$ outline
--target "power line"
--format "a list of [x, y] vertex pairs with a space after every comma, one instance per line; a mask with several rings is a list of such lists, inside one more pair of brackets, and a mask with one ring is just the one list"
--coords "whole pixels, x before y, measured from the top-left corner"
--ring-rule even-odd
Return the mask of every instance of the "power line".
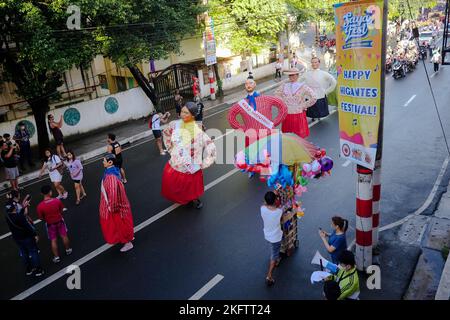
[[[442, 122], [440, 114], [435, 96], [433, 88], [431, 84], [431, 81], [426, 66], [425, 59], [422, 60], [422, 61], [426, 75], [429, 87], [433, 100], [435, 108], [441, 128], [446, 146], [449, 157], [450, 155], [450, 150], [445, 131]], [[415, 20], [413, 17], [411, 7], [409, 1], [410, 0], [407, 0], [407, 3], [410, 15], [411, 20]], [[420, 44], [418, 39], [416, 37], [415, 41], [416, 40], [418, 47], [420, 47]], [[444, 32], [446, 32], [446, 25], [444, 28]]]

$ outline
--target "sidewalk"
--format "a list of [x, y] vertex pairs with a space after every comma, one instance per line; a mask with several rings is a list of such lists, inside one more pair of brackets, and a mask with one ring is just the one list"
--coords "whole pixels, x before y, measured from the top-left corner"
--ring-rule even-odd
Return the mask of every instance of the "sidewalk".
[[[102, 128], [97, 131], [82, 135], [72, 139], [67, 139], [66, 150], [73, 150], [76, 154], [78, 159], [82, 161], [98, 157], [106, 152], [106, 144], [107, 134], [112, 132], [117, 135], [117, 140], [122, 146], [133, 143], [143, 139], [153, 139], [152, 131], [149, 129], [147, 120], [143, 118], [142, 119], [126, 121], [107, 128]], [[214, 101], [209, 100], [203, 102], [205, 106], [204, 117], [215, 112], [216, 108], [236, 102], [244, 97], [245, 93], [242, 86], [224, 92], [224, 96]], [[273, 89], [288, 78], [284, 75], [282, 81], [274, 81], [273, 77], [268, 77], [257, 80], [257, 91], [264, 92]], [[36, 179], [39, 176], [40, 162], [35, 161], [36, 165], [34, 170], [26, 166], [26, 169], [19, 178], [19, 184], [22, 185], [26, 182]], [[4, 180], [4, 169], [0, 167], [0, 192], [10, 188], [9, 182]], [[171, 120], [176, 118], [175, 112], [172, 112]]]
[[446, 186], [446, 191], [442, 196], [438, 204], [436, 209], [431, 216], [426, 217], [422, 217], [424, 228], [423, 238], [419, 239], [422, 251], [409, 287], [405, 297], [408, 300], [450, 300], [450, 261], [448, 253], [448, 249], [450, 246], [450, 183]]
[[368, 300], [436, 300], [450, 300], [450, 261], [448, 257], [444, 260], [444, 253], [450, 245], [450, 171], [448, 167], [431, 202], [419, 215], [412, 215], [403, 224], [381, 232], [378, 247], [380, 253], [378, 256], [374, 255], [374, 264], [380, 265], [381, 275], [381, 290], [369, 290], [366, 285], [367, 274], [360, 273], [361, 299]]

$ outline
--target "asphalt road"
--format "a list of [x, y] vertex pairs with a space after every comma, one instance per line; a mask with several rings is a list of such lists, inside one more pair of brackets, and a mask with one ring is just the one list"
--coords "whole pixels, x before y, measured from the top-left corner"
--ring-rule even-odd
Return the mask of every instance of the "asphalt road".
[[[310, 141], [324, 148], [336, 162], [331, 176], [311, 183], [303, 197], [305, 216], [299, 223], [300, 246], [293, 256], [283, 261], [275, 273], [276, 285], [268, 289], [264, 282], [268, 259], [268, 249], [263, 236], [259, 207], [268, 187], [257, 179], [248, 179], [246, 175], [234, 170], [232, 165], [215, 165], [205, 171], [205, 183], [208, 187], [203, 199], [205, 206], [201, 211], [186, 207], [177, 207], [160, 197], [161, 174], [168, 157], [160, 157], [152, 140], [133, 144], [124, 154], [124, 164], [129, 182], [126, 186], [136, 225], [147, 222], [136, 235], [135, 248], [124, 254], [119, 252], [119, 247], [105, 248], [98, 217], [99, 185], [103, 170], [101, 162], [97, 160], [85, 165], [85, 188], [89, 196], [76, 208], [72, 184], [66, 176], [64, 184], [71, 194], [65, 203], [68, 208], [65, 218], [74, 251], [70, 257], [62, 256], [62, 262], [56, 265], [51, 262], [50, 244], [46, 237], [42, 222], [37, 224], [40, 235], [41, 258], [47, 275], [39, 279], [26, 277], [14, 241], [9, 237], [0, 240], [0, 299], [9, 299], [17, 296], [30, 299], [188, 299], [218, 274], [224, 277], [201, 298], [206, 299], [321, 299], [321, 287], [309, 283], [310, 273], [317, 269], [309, 263], [317, 248], [326, 255], [317, 231], [319, 227], [330, 229], [330, 216], [338, 214], [350, 220], [349, 243], [354, 239], [356, 174], [354, 165], [339, 159], [338, 121], [336, 113], [311, 127]], [[446, 155], [444, 142], [422, 64], [405, 79], [395, 80], [388, 76], [386, 94], [384, 149], [382, 183], [381, 226], [392, 223], [413, 212], [423, 204], [432, 189]], [[448, 132], [450, 113], [448, 106], [450, 79], [450, 69], [443, 67], [439, 73], [431, 78], [444, 126]], [[81, 290], [69, 290], [66, 286], [65, 268], [81, 259], [81, 268]], [[206, 120], [206, 128], [218, 128], [224, 133], [228, 126], [225, 106], [208, 112], [214, 115]], [[33, 195], [34, 204], [40, 199], [39, 189], [47, 180], [32, 184], [25, 189]], [[0, 219], [0, 237], [8, 232], [5, 220]], [[426, 63], [428, 70], [432, 71], [432, 64]]]

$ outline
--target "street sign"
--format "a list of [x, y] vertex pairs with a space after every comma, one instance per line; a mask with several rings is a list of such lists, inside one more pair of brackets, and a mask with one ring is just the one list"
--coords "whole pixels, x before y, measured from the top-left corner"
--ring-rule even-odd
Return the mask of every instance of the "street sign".
[[337, 22], [336, 31], [337, 81], [338, 85], [337, 94], [339, 117], [339, 127], [341, 156], [357, 164], [369, 169], [374, 169], [378, 145], [378, 138], [382, 107], [384, 69], [383, 48], [384, 18], [384, 0], [368, 0], [335, 5], [335, 18]]
[[207, 18], [205, 32], [204, 31], [203, 36], [205, 55], [205, 63], [208, 67], [217, 63], [216, 50], [216, 44], [215, 40], [214, 31], [213, 19], [211, 18]]

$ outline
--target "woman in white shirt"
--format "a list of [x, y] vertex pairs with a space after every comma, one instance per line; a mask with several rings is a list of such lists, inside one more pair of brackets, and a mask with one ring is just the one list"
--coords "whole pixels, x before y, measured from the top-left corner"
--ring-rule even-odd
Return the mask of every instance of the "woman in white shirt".
[[312, 88], [315, 93], [317, 99], [316, 104], [306, 110], [306, 116], [312, 118], [313, 122], [316, 118], [320, 119], [329, 115], [327, 95], [334, 91], [337, 82], [332, 75], [327, 72], [320, 70], [320, 59], [317, 57], [313, 57], [311, 60], [311, 65], [313, 70], [310, 71], [305, 74], [305, 84]]
[[281, 228], [281, 222], [282, 210], [276, 206], [277, 197], [274, 192], [270, 191], [265, 194], [265, 204], [261, 208], [261, 215], [263, 220], [264, 228], [263, 230], [266, 241], [268, 241], [270, 245], [271, 252], [269, 268], [268, 273], [266, 277], [266, 284], [269, 286], [273, 285], [275, 281], [274, 280], [272, 274], [275, 267], [279, 264], [280, 260], [280, 254], [281, 242], [283, 234]]
[[53, 153], [51, 149], [45, 149], [45, 161], [40, 171], [39, 177], [40, 179], [47, 168], [49, 175], [50, 179], [58, 193], [58, 199], [67, 199], [68, 193], [62, 185], [61, 183], [62, 179], [62, 175], [64, 164], [61, 160], [59, 156]]

